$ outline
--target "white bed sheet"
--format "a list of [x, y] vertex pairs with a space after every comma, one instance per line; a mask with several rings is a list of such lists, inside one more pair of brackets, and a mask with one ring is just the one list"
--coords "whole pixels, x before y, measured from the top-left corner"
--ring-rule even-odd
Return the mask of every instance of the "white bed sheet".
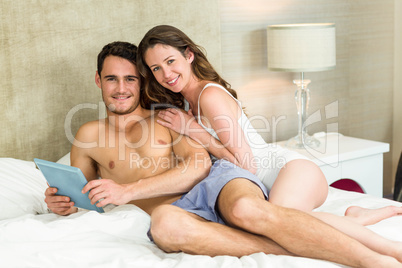
[[[105, 214], [84, 211], [65, 217], [52, 214], [46, 214], [38, 215], [28, 214], [15, 218], [0, 221], [0, 267], [153, 267], [182, 267], [201, 268], [226, 267], [230, 268], [241, 267], [343, 267], [334, 263], [306, 258], [270, 255], [259, 253], [239, 258], [227, 256], [210, 257], [206, 256], [195, 256], [183, 253], [173, 254], [166, 254], [155, 246], [146, 236], [150, 221], [149, 215], [133, 205], [118, 206]], [[391, 204], [401, 205], [400, 203], [367, 195], [343, 191], [331, 188], [329, 196], [324, 205], [316, 210], [332, 212], [341, 216], [349, 205], [360, 205], [365, 207], [376, 208]], [[398, 216], [383, 221], [370, 227], [374, 231], [390, 239], [402, 241], [402, 217]]]
[[[65, 217], [46, 212], [46, 205], [44, 201], [44, 192], [47, 186], [44, 177], [35, 167], [34, 162], [8, 158], [0, 158], [0, 267], [101, 267], [180, 267], [203, 268], [226, 267], [230, 268], [243, 267], [321, 267], [340, 267], [340, 265], [328, 262], [298, 257], [281, 256], [259, 253], [239, 258], [227, 256], [220, 256], [212, 258], [207, 256], [196, 256], [182, 253], [174, 254], [166, 254], [150, 241], [146, 235], [150, 224], [150, 216], [137, 207], [132, 205], [119, 206], [103, 214], [91, 211], [84, 211]], [[369, 208], [377, 208], [392, 204], [400, 206], [400, 203], [363, 194], [348, 192], [331, 188], [326, 203], [317, 210], [330, 212], [341, 216], [349, 205], [357, 205]], [[402, 241], [402, 216], [397, 216], [368, 227], [386, 238]]]

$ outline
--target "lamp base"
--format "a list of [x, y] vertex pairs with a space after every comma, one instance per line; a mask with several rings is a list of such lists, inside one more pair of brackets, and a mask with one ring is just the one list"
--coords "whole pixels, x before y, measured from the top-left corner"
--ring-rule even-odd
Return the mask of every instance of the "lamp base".
[[315, 138], [316, 137], [311, 136], [306, 133], [302, 133], [302, 136], [299, 134], [296, 136], [290, 139], [286, 142], [286, 147], [296, 149], [303, 149], [307, 147], [314, 148], [315, 148], [319, 147], [320, 143], [320, 141]]

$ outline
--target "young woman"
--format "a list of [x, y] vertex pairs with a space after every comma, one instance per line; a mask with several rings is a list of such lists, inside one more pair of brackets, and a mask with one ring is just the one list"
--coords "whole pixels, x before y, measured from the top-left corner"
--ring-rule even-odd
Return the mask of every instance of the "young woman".
[[[255, 130], [243, 111], [240, 103], [236, 98], [236, 93], [225, 80], [219, 76], [207, 59], [201, 48], [194, 43], [189, 37], [177, 28], [166, 25], [161, 25], [153, 28], [144, 36], [138, 47], [137, 64], [140, 72], [144, 77], [144, 84], [141, 101], [142, 106], [150, 109], [153, 104], [170, 104], [182, 109], [187, 101], [190, 109], [185, 113], [181, 109], [171, 108], [159, 112], [159, 123], [176, 131], [192, 138], [200, 143], [214, 156], [218, 158], [223, 158], [257, 175], [269, 190], [269, 201], [277, 205], [293, 208], [309, 212], [323, 204], [327, 197], [328, 191], [328, 184], [323, 174], [318, 166], [299, 153], [274, 145], [267, 144]], [[347, 210], [346, 215], [362, 224], [371, 224], [384, 218], [401, 213], [401, 208], [386, 208], [379, 211], [371, 211], [356, 207], [352, 207]]]
[[153, 27], [145, 36], [138, 47], [138, 67], [145, 81], [142, 97], [142, 105], [149, 108], [153, 103], [168, 103], [183, 109], [186, 100], [189, 105], [189, 111], [185, 113], [178, 109], [170, 108], [159, 113], [159, 123], [180, 133], [187, 135], [200, 143], [214, 156], [218, 158], [223, 158], [257, 175], [270, 191], [269, 200], [275, 204], [310, 211], [319, 206], [325, 201], [328, 191], [328, 186], [324, 176], [319, 168], [312, 162], [302, 155], [275, 145], [266, 144], [260, 135], [254, 129], [244, 112], [240, 103], [236, 98], [236, 93], [225, 80], [221, 78], [211, 65], [202, 51], [190, 38], [177, 28], [165, 25]]
[[[328, 186], [324, 176], [318, 166], [301, 155], [283, 148], [266, 144], [252, 127], [236, 97], [235, 91], [231, 89], [229, 84], [219, 76], [208, 61], [201, 49], [190, 40], [183, 32], [172, 26], [161, 25], [153, 28], [145, 35], [137, 50], [137, 66], [140, 72], [144, 77], [144, 86], [141, 95], [141, 105], [145, 108], [151, 108], [155, 104], [168, 104], [178, 107], [165, 110], [159, 112], [159, 123], [180, 133], [187, 135], [202, 144], [211, 154], [219, 158], [224, 158], [256, 174], [269, 190], [269, 202], [278, 205], [298, 209], [306, 212], [350, 236], [372, 249], [382, 254], [393, 256], [401, 261], [402, 243], [390, 241], [361, 226], [375, 223], [381, 220], [395, 215], [402, 214], [402, 208], [392, 206], [373, 210], [356, 207], [350, 207], [346, 213], [346, 217], [341, 217], [323, 212], [312, 212], [313, 209], [319, 206], [325, 201], [328, 191]], [[190, 106], [188, 112], [182, 112], [180, 108], [184, 108], [186, 100]]]

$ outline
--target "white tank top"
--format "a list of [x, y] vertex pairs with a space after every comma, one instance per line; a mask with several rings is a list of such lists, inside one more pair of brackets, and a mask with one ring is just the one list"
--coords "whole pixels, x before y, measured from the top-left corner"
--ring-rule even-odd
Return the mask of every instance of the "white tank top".
[[214, 137], [219, 140], [219, 139], [216, 133], [212, 128], [208, 128], [202, 124], [201, 120], [199, 100], [202, 93], [208, 86], [214, 86], [222, 89], [237, 102], [238, 105], [242, 112], [241, 117], [237, 120], [243, 131], [247, 141], [251, 149], [256, 162], [258, 166], [256, 174], [261, 181], [270, 189], [277, 177], [281, 168], [288, 162], [297, 159], [302, 159], [309, 160], [308, 158], [297, 152], [289, 150], [275, 144], [267, 144], [252, 126], [250, 121], [244, 113], [240, 102], [231, 95], [225, 88], [218, 84], [213, 83], [209, 83], [202, 90], [198, 98], [198, 114], [197, 121], [204, 129]]
[[[255, 158], [261, 158], [265, 156], [267, 149], [268, 151], [269, 146], [258, 133], [254, 128], [242, 109], [241, 102], [235, 98], [222, 86], [218, 84], [212, 83], [208, 83], [203, 89], [200, 93], [198, 100], [198, 115], [197, 120], [200, 125], [209, 133], [214, 137], [219, 140], [219, 139], [216, 133], [213, 128], [208, 128], [202, 123], [200, 113], [200, 97], [202, 93], [206, 88], [210, 86], [214, 86], [220, 88], [230, 96], [236, 101], [241, 111], [241, 116], [238, 121], [243, 131], [247, 141], [250, 147]], [[263, 176], [259, 167], [257, 171], [257, 176], [262, 180], [263, 178], [259, 175]]]

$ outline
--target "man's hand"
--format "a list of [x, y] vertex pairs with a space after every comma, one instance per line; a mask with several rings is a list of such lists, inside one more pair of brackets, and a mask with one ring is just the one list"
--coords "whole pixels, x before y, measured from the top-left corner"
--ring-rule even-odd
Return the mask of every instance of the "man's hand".
[[108, 204], [120, 205], [127, 204], [130, 200], [127, 193], [127, 188], [123, 185], [118, 184], [112, 180], [108, 179], [95, 179], [97, 180], [92, 180], [87, 183], [82, 190], [82, 193], [85, 193], [89, 191], [89, 198], [92, 204], [94, 204], [99, 201], [96, 205], [98, 207], [102, 207]]
[[45, 194], [45, 202], [46, 202], [49, 209], [54, 213], [60, 215], [69, 215], [78, 211], [76, 207], [74, 207], [74, 202], [70, 202], [70, 198], [65, 196], [60, 196], [56, 195], [57, 191], [57, 188], [54, 188], [50, 187], [46, 189]]

